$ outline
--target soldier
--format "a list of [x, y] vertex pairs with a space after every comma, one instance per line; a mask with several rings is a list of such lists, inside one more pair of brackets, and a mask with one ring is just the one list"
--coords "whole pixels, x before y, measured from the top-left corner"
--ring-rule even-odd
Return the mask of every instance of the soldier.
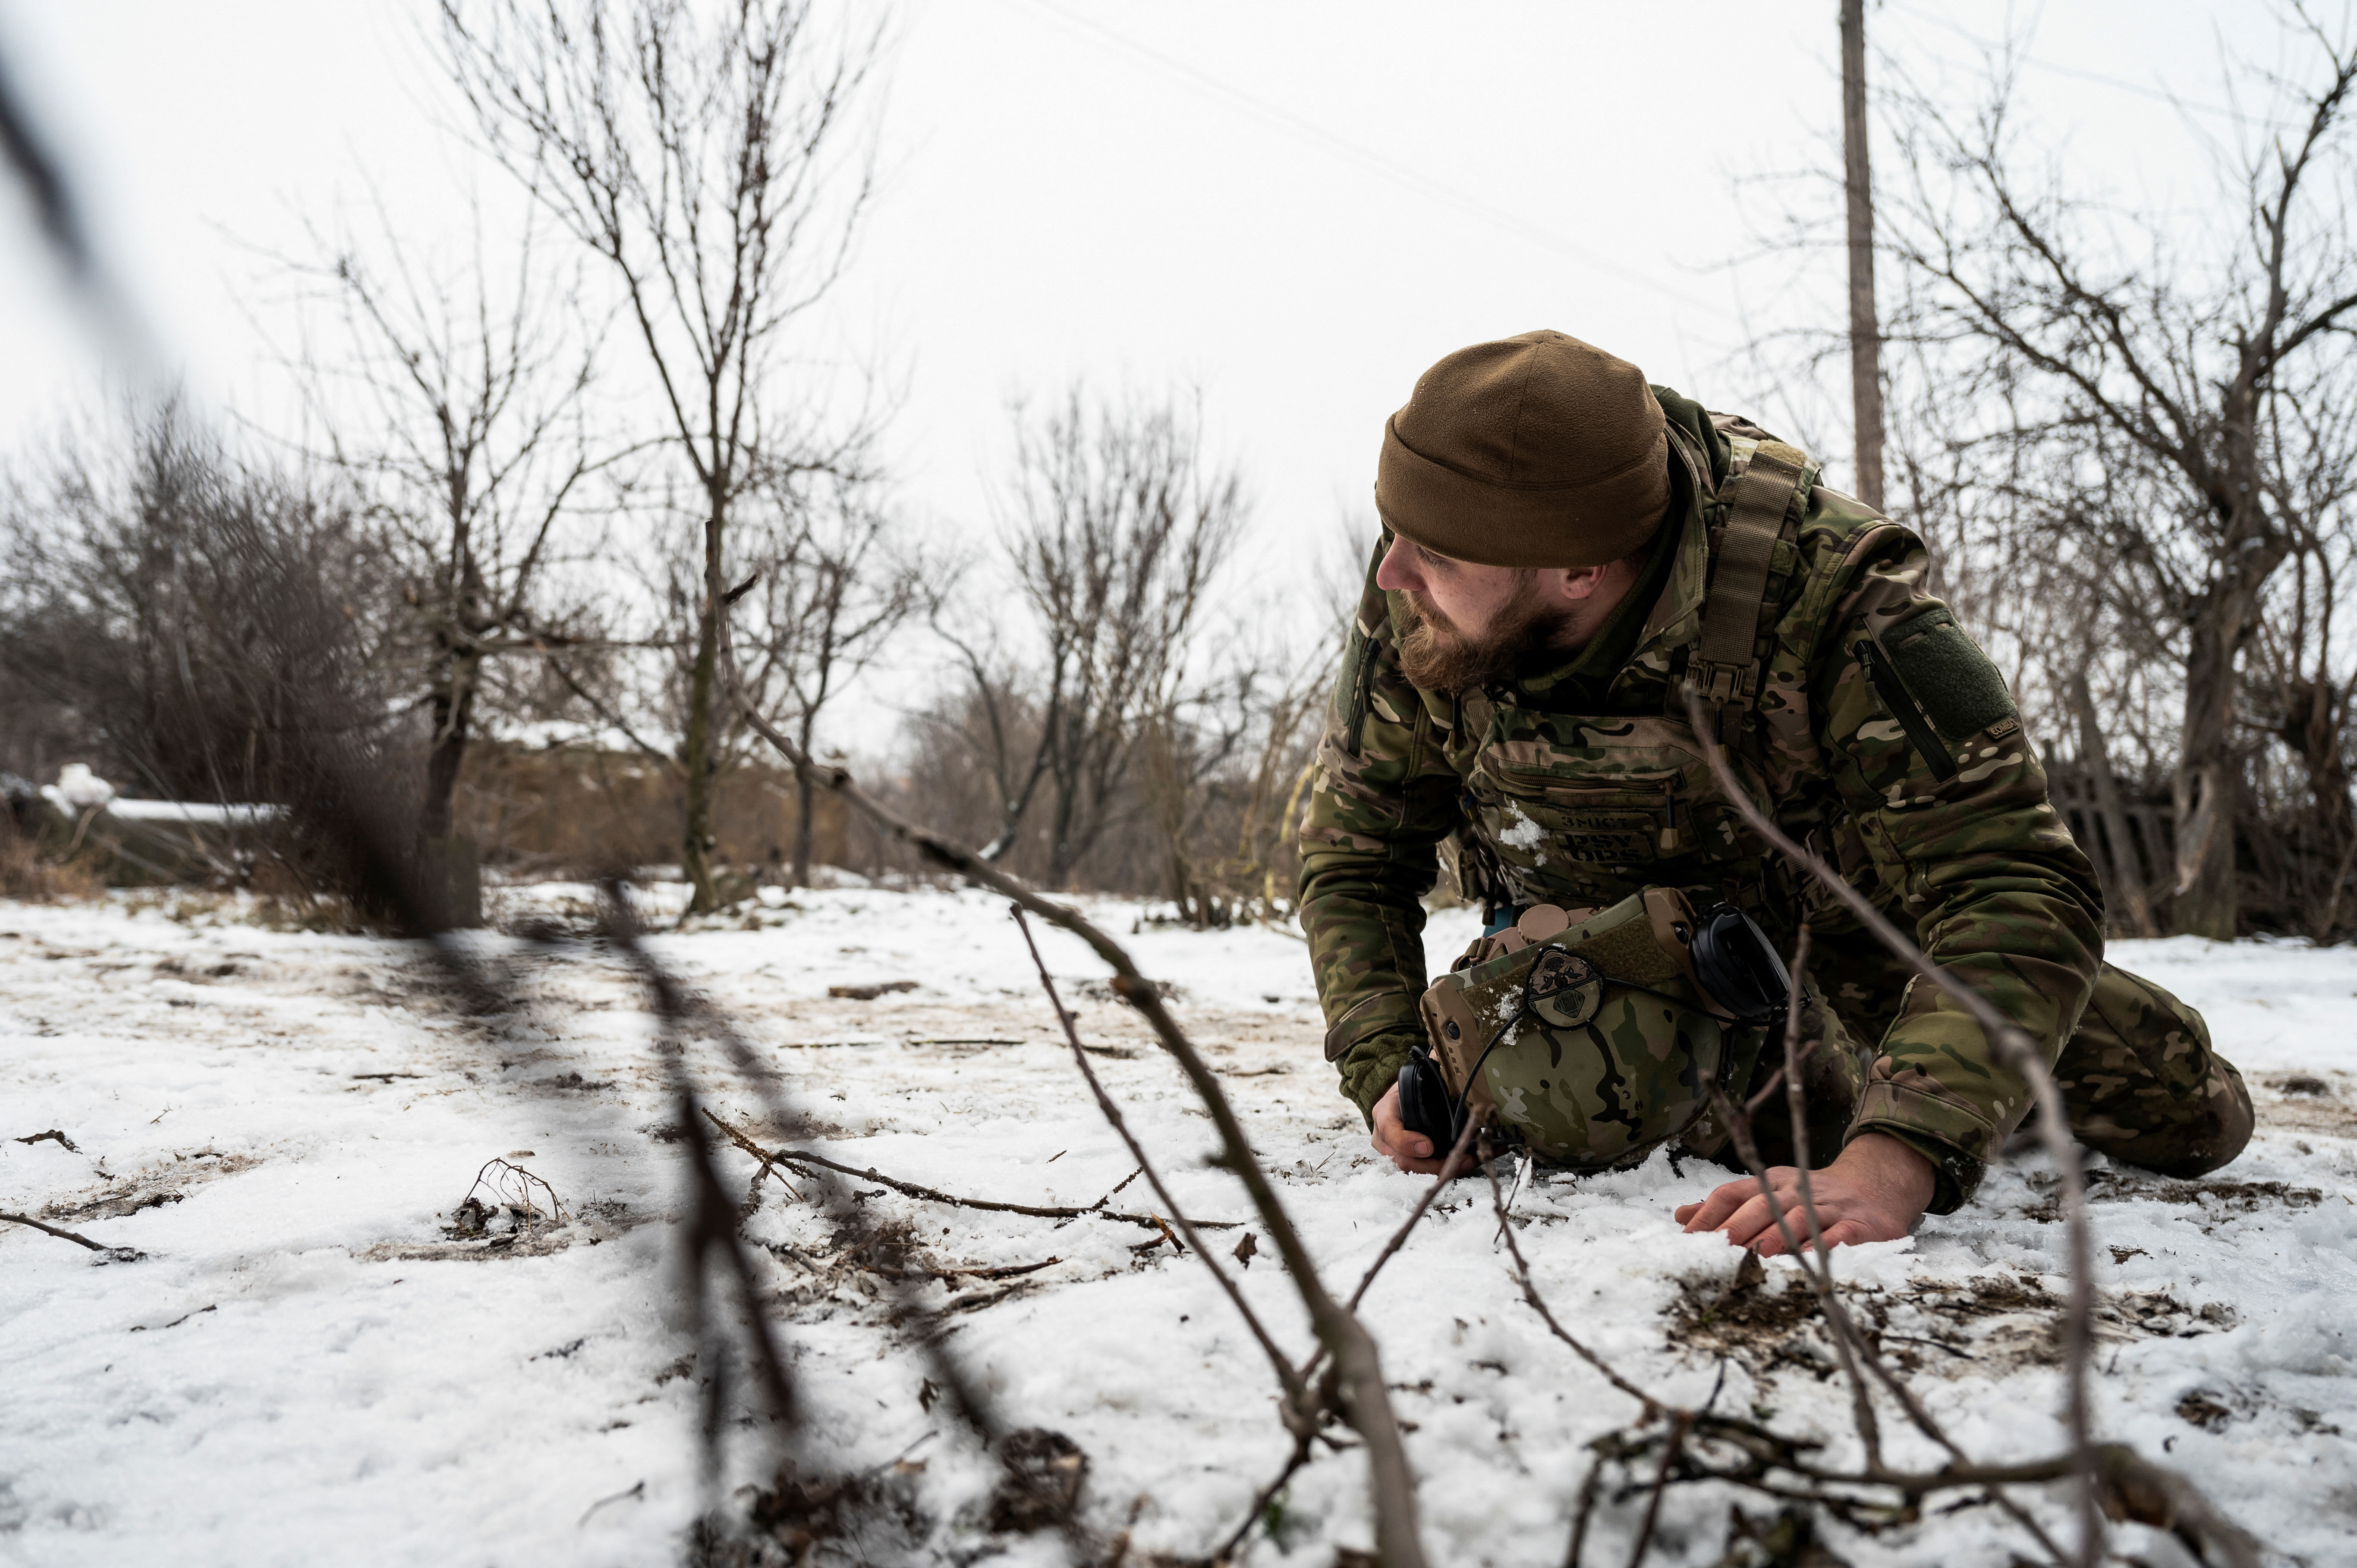
[[[1384, 529], [1358, 607], [1301, 830], [1302, 910], [1329, 1028], [1325, 1048], [1382, 1152], [1405, 1171], [1437, 1171], [1443, 1149], [1403, 1123], [1398, 1078], [1425, 1032], [1421, 905], [1445, 853], [1463, 896], [1484, 906], [1495, 934], [1536, 905], [1586, 913], [1655, 887], [1746, 910], [1787, 953], [1803, 919], [1813, 934], [1803, 1008], [1809, 1137], [1814, 1197], [1831, 1244], [1892, 1239], [1967, 1200], [2030, 1102], [1970, 1017], [1891, 960], [1830, 895], [1767, 851], [1719, 794], [1687, 715], [1691, 687], [1756, 801], [2044, 1047], [2078, 1140], [2118, 1160], [2179, 1176], [2210, 1172], [2237, 1156], [2254, 1124], [2248, 1094], [2193, 1008], [2102, 960], [2102, 895], [2092, 867], [2049, 800], [2045, 777], [2002, 677], [1925, 585], [1926, 550], [1911, 532], [1817, 483], [1814, 462], [1742, 420], [1712, 413], [1609, 354], [1555, 331], [1537, 331], [1459, 350], [1429, 370], [1385, 428], [1375, 496]], [[1687, 1152], [1738, 1167], [1716, 1118], [1659, 1109], [1695, 1100], [1694, 1066], [1660, 1040], [1588, 1065], [1560, 1063], [1532, 1091], [1583, 1106], [1599, 1163], [1632, 1164], [1674, 1136]], [[1748, 1179], [1720, 1186], [1676, 1219], [1770, 1253], [1781, 1250], [1768, 1202]], [[1788, 1123], [1764, 1115], [1756, 1128], [1780, 1205], [1798, 1202]], [[1716, 1066], [1730, 1095], [1765, 1086], [1781, 1048]], [[1615, 1128], [1597, 1125], [1597, 1075]]]

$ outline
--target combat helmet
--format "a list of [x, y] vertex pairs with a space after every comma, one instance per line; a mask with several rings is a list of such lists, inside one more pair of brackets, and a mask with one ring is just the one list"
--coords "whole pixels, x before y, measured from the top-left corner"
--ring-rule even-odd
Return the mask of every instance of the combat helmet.
[[1469, 1122], [1486, 1123], [1545, 1162], [1583, 1171], [1632, 1165], [1692, 1126], [1708, 1110], [1712, 1084], [1730, 1091], [1746, 1081], [1789, 993], [1789, 974], [1759, 927], [1733, 905], [1717, 905], [1700, 915], [1676, 888], [1652, 887], [1577, 921], [1555, 906], [1538, 906], [1480, 944], [1429, 987], [1420, 1004], [1428, 1040], [1400, 1070], [1401, 1104], [1405, 1123], [1446, 1148]]

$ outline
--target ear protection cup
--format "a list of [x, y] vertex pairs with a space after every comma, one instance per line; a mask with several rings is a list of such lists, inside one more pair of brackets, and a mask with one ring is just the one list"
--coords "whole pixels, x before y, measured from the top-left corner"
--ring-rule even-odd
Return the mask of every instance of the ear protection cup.
[[1760, 927], [1750, 917], [1731, 904], [1720, 903], [1700, 915], [1690, 947], [1696, 977], [1709, 994], [1747, 1025], [1770, 1023], [1787, 1009], [1791, 987], [1790, 972]]
[[1432, 1141], [1437, 1156], [1452, 1146], [1463, 1130], [1462, 1112], [1454, 1105], [1438, 1063], [1433, 1059], [1427, 1046], [1413, 1047], [1409, 1059], [1401, 1066], [1398, 1080], [1401, 1114], [1404, 1127]]

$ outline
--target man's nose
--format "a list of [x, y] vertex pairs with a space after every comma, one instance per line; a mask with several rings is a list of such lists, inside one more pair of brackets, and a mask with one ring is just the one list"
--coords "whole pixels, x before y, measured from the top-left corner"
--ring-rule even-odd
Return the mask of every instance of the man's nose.
[[1378, 566], [1375, 584], [1386, 591], [1421, 592], [1426, 584], [1415, 569], [1412, 545], [1403, 537], [1395, 535]]

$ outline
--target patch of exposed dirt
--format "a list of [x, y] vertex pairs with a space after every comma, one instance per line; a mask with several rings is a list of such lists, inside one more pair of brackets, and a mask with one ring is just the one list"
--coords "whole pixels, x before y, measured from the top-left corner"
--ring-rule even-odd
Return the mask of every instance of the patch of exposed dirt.
[[620, 1202], [603, 1198], [566, 1204], [534, 1174], [502, 1160], [489, 1161], [464, 1198], [451, 1212], [438, 1241], [387, 1240], [352, 1253], [357, 1261], [486, 1262], [551, 1255], [578, 1243], [598, 1245], [644, 1222], [645, 1217]]
[[831, 985], [828, 990], [829, 998], [859, 1001], [873, 1001], [886, 995], [915, 992], [919, 987], [919, 982], [904, 979], [886, 982], [859, 984], [850, 983]]
[[[1110, 980], [1086, 980], [1071, 988], [1073, 993], [1082, 1000], [1101, 1004], [1127, 1004]], [[1189, 997], [1185, 988], [1173, 982], [1156, 980], [1148, 983], [1158, 998], [1166, 1001], [1184, 1003]]]
[[[895, 1563], [918, 1561], [941, 1521], [923, 1506], [916, 1485], [928, 1461], [905, 1455], [885, 1465], [838, 1476], [807, 1476], [791, 1460], [780, 1467], [770, 1487], [741, 1488], [737, 1496], [748, 1498], [740, 1527], [733, 1531], [700, 1525], [687, 1557], [694, 1568], [782, 1568], [817, 1563]], [[1068, 1436], [1046, 1429], [1028, 1428], [1009, 1434], [999, 1444], [1000, 1479], [987, 1498], [962, 1519], [961, 1529], [996, 1538], [977, 1551], [959, 1552], [952, 1561], [973, 1562], [1003, 1555], [1016, 1538], [1048, 1530], [1064, 1531], [1085, 1561], [1132, 1562], [1143, 1568], [1176, 1568], [1164, 1559], [1129, 1554], [1125, 1533], [1105, 1540], [1079, 1523], [1079, 1498], [1088, 1470], [1087, 1455]]]
[[115, 1219], [183, 1201], [192, 1191], [210, 1182], [249, 1169], [262, 1163], [258, 1157], [243, 1155], [225, 1155], [209, 1148], [188, 1155], [176, 1155], [171, 1164], [152, 1165], [135, 1176], [111, 1178], [100, 1190], [78, 1197], [54, 1199], [40, 1211], [44, 1219], [83, 1220]]
[[2197, 1390], [2185, 1395], [2175, 1407], [2176, 1413], [2190, 1423], [2209, 1431], [2222, 1431], [2233, 1419], [2234, 1411], [2207, 1391]]
[[550, 1255], [569, 1249], [579, 1232], [571, 1223], [561, 1225], [543, 1226], [528, 1232], [513, 1231], [480, 1239], [460, 1239], [431, 1243], [382, 1242], [350, 1254], [359, 1262], [419, 1262], [438, 1261], [489, 1262]]
[[1723, 1565], [1738, 1565], [1742, 1568], [1848, 1568], [1848, 1563], [1817, 1539], [1814, 1517], [1804, 1508], [1788, 1506], [1776, 1513], [1754, 1519], [1738, 1507], [1730, 1507], [1727, 1552], [1720, 1561]]
[[2240, 1320], [2237, 1310], [2224, 1302], [2212, 1302], [2190, 1307], [2165, 1292], [2130, 1292], [2100, 1297], [2095, 1305], [2093, 1334], [2098, 1341], [2145, 1337], [2188, 1337], [2230, 1328]]
[[781, 1466], [770, 1487], [753, 1488], [743, 1534], [727, 1538], [707, 1521], [698, 1525], [686, 1559], [695, 1568], [782, 1568], [816, 1562], [887, 1563], [915, 1561], [936, 1522], [919, 1502], [915, 1482], [927, 1462], [904, 1458], [877, 1469], [832, 1477], [802, 1476], [791, 1460]]
[[[1939, 1347], [1951, 1372], [1962, 1370], [1965, 1361], [2050, 1365], [2059, 1359], [2060, 1329], [2065, 1301], [2033, 1277], [1991, 1274], [1956, 1282], [1916, 1279], [1905, 1295], [1868, 1304], [1867, 1311], [1887, 1337]], [[2190, 1306], [2164, 1292], [2099, 1293], [2093, 1307], [2092, 1333], [2097, 1344], [2120, 1344], [2148, 1337], [2187, 1337], [2231, 1327], [2238, 1318], [2233, 1308], [2221, 1302]]]
[[[2274, 1209], [2293, 1210], [2317, 1206], [2325, 1197], [2319, 1188], [2296, 1187], [2282, 1181], [2173, 1180], [2109, 1168], [2096, 1168], [2086, 1173], [2085, 1188], [2088, 1203], [2153, 1202], [2200, 1208], [2203, 1213], [2205, 1233], [2220, 1219]], [[2041, 1223], [2058, 1223], [2062, 1216], [2059, 1178], [2049, 1173], [2036, 1173], [2029, 1178], [2031, 1186], [2044, 1194], [2040, 1200], [2021, 1211], [2025, 1217]]]
[[[2065, 1302], [2034, 1277], [1993, 1273], [1960, 1280], [1914, 1279], [1902, 1294], [1842, 1285], [1844, 1305], [1870, 1343], [1904, 1371], [1926, 1369], [1951, 1377], [1977, 1367], [2053, 1363], [2059, 1357], [2059, 1328]], [[1771, 1288], [1757, 1258], [1748, 1257], [1732, 1277], [1715, 1272], [1684, 1277], [1670, 1312], [1674, 1345], [1737, 1359], [1760, 1379], [1782, 1367], [1798, 1367], [1822, 1380], [1838, 1365], [1813, 1292], [1798, 1273], [1788, 1276], [1781, 1289]], [[2161, 1291], [2100, 1294], [2095, 1305], [2093, 1332], [2098, 1343], [2123, 1343], [2147, 1337], [2186, 1337], [2229, 1328], [2238, 1320], [2233, 1307], [2221, 1302], [2191, 1306]]]
[[2034, 1278], [2003, 1275], [1979, 1275], [1956, 1283], [1920, 1278], [1910, 1281], [1910, 1302], [1961, 1322], [2027, 1312], [2058, 1311], [2063, 1303]]
[[1784, 1365], [1800, 1365], [1822, 1379], [1835, 1368], [1817, 1300], [1808, 1283], [1797, 1273], [1787, 1274], [1781, 1287], [1771, 1287], [1759, 1256], [1747, 1251], [1732, 1275], [1715, 1270], [1689, 1273], [1675, 1280], [1678, 1293], [1668, 1309], [1672, 1345], [1735, 1358], [1760, 1378]]
[[2348, 1073], [2295, 1071], [2258, 1079], [2253, 1103], [2259, 1128], [2341, 1138], [2357, 1138], [2357, 1102], [2350, 1095], [2351, 1077]]
[[1066, 1525], [1073, 1519], [1087, 1470], [1087, 1456], [1070, 1438], [1060, 1433], [1039, 1428], [1027, 1428], [1008, 1434], [1000, 1444], [1000, 1457], [1005, 1474], [989, 1504], [985, 1527], [995, 1533], [1025, 1533]]
[[1053, 1254], [1028, 1262], [997, 1265], [961, 1262], [929, 1252], [911, 1221], [893, 1220], [875, 1226], [863, 1239], [839, 1228], [823, 1245], [801, 1245], [780, 1240], [756, 1240], [756, 1244], [797, 1272], [794, 1279], [777, 1291], [772, 1299], [799, 1309], [819, 1308], [829, 1303], [856, 1308], [885, 1308], [888, 1318], [899, 1315], [894, 1298], [899, 1287], [938, 1281], [942, 1295], [932, 1303], [933, 1313], [944, 1317], [977, 1311], [1032, 1292], [1051, 1282], [1045, 1274], [1065, 1260]]
[[2111, 1173], [2093, 1173], [2111, 1177], [2106, 1181], [2089, 1180], [2090, 1201], [2122, 1201], [2143, 1200], [2214, 1208], [2229, 1213], [2252, 1213], [2271, 1208], [2299, 1208], [2312, 1207], [2323, 1201], [2320, 1188], [2294, 1187], [2283, 1181], [2165, 1181], [2132, 1183]]
[[[199, 957], [193, 963], [178, 955], [168, 954], [153, 961], [152, 972], [156, 978], [173, 978], [198, 984], [235, 977], [252, 975], [252, 965], [259, 964], [261, 954], [242, 952], [225, 955], [218, 961], [207, 963]], [[127, 963], [117, 965], [92, 966], [102, 972], [113, 969], [134, 967]]]

